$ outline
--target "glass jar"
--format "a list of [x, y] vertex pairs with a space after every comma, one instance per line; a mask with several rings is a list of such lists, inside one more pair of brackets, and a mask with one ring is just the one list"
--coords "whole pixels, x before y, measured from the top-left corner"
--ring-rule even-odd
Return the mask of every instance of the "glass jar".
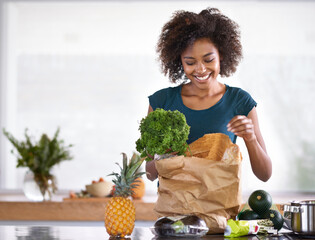
[[52, 175], [47, 176], [49, 177], [35, 177], [34, 173], [31, 171], [27, 171], [24, 178], [23, 187], [23, 191], [25, 195], [29, 200], [34, 201], [50, 201], [52, 197], [53, 193], [55, 193], [56, 189], [56, 178]]

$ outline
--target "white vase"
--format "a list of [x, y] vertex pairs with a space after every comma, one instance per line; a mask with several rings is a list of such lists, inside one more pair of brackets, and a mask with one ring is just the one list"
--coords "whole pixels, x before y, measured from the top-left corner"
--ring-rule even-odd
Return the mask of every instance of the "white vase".
[[54, 192], [55, 192], [56, 188], [56, 180], [54, 176], [48, 179], [47, 184], [48, 182], [48, 187], [45, 189], [43, 193], [42, 192], [40, 188], [39, 183], [35, 180], [33, 171], [27, 171], [24, 178], [23, 189], [25, 195], [29, 200], [34, 201], [50, 201]]

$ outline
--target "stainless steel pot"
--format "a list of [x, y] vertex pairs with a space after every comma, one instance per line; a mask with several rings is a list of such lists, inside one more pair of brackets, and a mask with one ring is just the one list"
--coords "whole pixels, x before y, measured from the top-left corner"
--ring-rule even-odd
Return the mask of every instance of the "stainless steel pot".
[[289, 205], [284, 205], [284, 216], [291, 224], [291, 230], [298, 234], [309, 235], [315, 235], [315, 200], [306, 200], [308, 201], [291, 202], [291, 204]]

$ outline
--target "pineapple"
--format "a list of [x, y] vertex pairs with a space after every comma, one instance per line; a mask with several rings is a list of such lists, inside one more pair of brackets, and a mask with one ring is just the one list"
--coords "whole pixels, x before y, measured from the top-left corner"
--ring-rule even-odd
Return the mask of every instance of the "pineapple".
[[113, 182], [115, 186], [114, 196], [110, 199], [106, 206], [105, 211], [105, 225], [107, 233], [112, 237], [122, 238], [131, 234], [134, 228], [135, 218], [135, 208], [130, 196], [131, 196], [133, 192], [132, 188], [136, 187], [135, 186], [136, 178], [140, 177], [145, 172], [137, 172], [143, 161], [138, 154], [134, 154], [128, 163], [127, 155], [124, 153], [122, 153], [123, 157], [123, 165], [122, 167], [117, 163], [120, 168], [120, 174], [114, 172], [110, 175], [114, 176]]

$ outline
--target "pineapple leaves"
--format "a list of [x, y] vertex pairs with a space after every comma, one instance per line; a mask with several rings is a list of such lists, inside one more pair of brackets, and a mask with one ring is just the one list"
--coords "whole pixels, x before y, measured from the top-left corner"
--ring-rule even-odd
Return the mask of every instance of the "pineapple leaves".
[[142, 162], [143, 164], [143, 159], [141, 159], [139, 155], [134, 153], [132, 157], [130, 158], [129, 162], [126, 154], [122, 152], [123, 158], [123, 162], [122, 167], [119, 163], [115, 163], [118, 165], [120, 169], [120, 173], [113, 172], [107, 176], [114, 176], [113, 180], [112, 181], [115, 185], [115, 196], [120, 196], [127, 197], [131, 195], [133, 191], [132, 190], [135, 186], [135, 182], [137, 182], [136, 178], [141, 177], [146, 172], [139, 172], [139, 167], [140, 169]]
[[[125, 171], [127, 170], [127, 166], [128, 160], [127, 155], [124, 153], [122, 153], [123, 157], [123, 171]], [[124, 176], [126, 173], [124, 172]]]
[[142, 161], [140, 162], [135, 163], [135, 165], [131, 166], [130, 169], [129, 168], [126, 174], [126, 178], [128, 179], [132, 177], [133, 175], [134, 177], [137, 170], [138, 170], [142, 163]]
[[134, 165], [134, 163], [140, 160], [140, 156], [138, 154], [134, 153], [133, 154], [130, 160], [130, 164], [133, 165]]

